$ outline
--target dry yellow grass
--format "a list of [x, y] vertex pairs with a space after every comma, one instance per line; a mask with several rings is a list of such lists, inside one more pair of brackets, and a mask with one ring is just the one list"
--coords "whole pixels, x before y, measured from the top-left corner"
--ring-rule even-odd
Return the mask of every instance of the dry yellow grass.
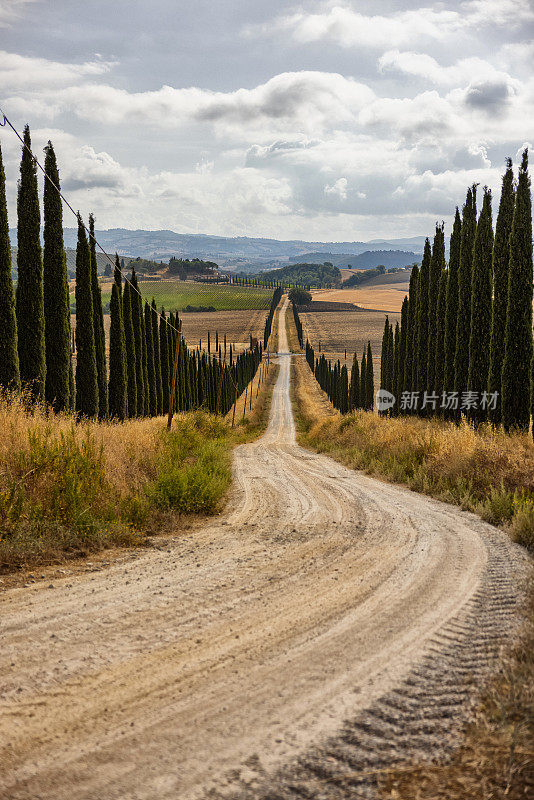
[[404, 281], [383, 285], [365, 285], [361, 288], [318, 291], [313, 293], [313, 301], [346, 302], [357, 304], [363, 308], [391, 312], [400, 312], [404, 297], [408, 292], [408, 283]]

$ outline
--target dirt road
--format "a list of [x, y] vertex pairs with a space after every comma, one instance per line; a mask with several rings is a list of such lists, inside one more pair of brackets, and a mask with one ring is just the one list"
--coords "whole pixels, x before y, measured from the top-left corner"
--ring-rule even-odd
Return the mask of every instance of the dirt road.
[[468, 513], [360, 475], [297, 446], [289, 397], [290, 365], [283, 313], [279, 333], [281, 370], [274, 394], [269, 428], [263, 438], [235, 451], [235, 488], [225, 514], [172, 540], [164, 551], [148, 551], [135, 560], [105, 570], [5, 592], [0, 601], [0, 798], [58, 800], [146, 800], [227, 796], [292, 797], [305, 790], [309, 797], [350, 796], [353, 785], [370, 786], [359, 773], [414, 753], [427, 753], [446, 744], [473, 690], [467, 679], [477, 681], [512, 624], [524, 559], [506, 538]]

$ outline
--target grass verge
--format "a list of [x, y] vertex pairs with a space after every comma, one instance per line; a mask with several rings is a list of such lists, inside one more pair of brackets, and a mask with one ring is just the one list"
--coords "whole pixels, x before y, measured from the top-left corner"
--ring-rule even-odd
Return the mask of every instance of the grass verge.
[[34, 408], [30, 414], [17, 395], [0, 397], [0, 424], [3, 434], [0, 444], [0, 573], [62, 561], [114, 546], [147, 545], [149, 534], [158, 532], [182, 514], [213, 514], [219, 509], [231, 481], [231, 454], [233, 446], [258, 436], [265, 427], [275, 369], [271, 366], [269, 380], [263, 381], [251, 413], [233, 429], [229, 421], [201, 412], [176, 415], [171, 432], [167, 432], [164, 418], [131, 420], [122, 424], [89, 422], [76, 423], [70, 415], [49, 415], [45, 408]]

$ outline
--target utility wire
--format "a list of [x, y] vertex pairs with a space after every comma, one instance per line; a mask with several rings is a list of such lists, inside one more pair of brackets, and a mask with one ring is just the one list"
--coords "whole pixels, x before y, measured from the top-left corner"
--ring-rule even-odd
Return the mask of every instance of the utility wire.
[[[131, 289], [135, 291], [143, 301], [144, 299], [140, 291], [131, 281], [121, 268], [117, 266], [115, 261], [100, 244], [84, 223], [79, 213], [75, 211], [72, 206], [55, 183], [50, 177], [32, 151], [26, 144], [18, 131], [0, 107], [0, 115], [3, 119], [0, 123], [0, 127], [8, 126], [15, 134], [23, 146], [28, 152], [45, 177], [57, 192], [62, 201], [82, 225], [89, 239], [92, 239], [101, 252], [106, 257], [113, 268], [118, 268], [121, 275], [130, 285]], [[168, 319], [151, 307], [152, 311], [173, 330], [177, 333], [179, 333], [178, 329], [170, 323]]]

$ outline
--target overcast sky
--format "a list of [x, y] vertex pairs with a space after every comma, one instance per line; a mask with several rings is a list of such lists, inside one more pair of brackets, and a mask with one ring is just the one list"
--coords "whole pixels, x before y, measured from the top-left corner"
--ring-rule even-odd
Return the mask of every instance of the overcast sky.
[[[495, 212], [505, 156], [513, 156], [534, 136], [534, 2], [527, 0], [466, 0], [462, 2], [306, 2], [296, 5], [278, 0], [169, 0], [133, 1], [0, 0], [0, 106], [20, 130], [29, 122], [35, 149], [40, 154], [49, 137], [55, 145], [64, 191], [85, 217], [93, 209], [98, 228], [119, 227], [320, 240], [356, 240], [432, 233], [436, 219], [450, 220], [456, 204], [462, 204], [468, 183], [477, 182], [495, 189]], [[12, 133], [0, 130], [8, 183], [11, 226], [15, 225], [15, 201], [20, 149]]]

